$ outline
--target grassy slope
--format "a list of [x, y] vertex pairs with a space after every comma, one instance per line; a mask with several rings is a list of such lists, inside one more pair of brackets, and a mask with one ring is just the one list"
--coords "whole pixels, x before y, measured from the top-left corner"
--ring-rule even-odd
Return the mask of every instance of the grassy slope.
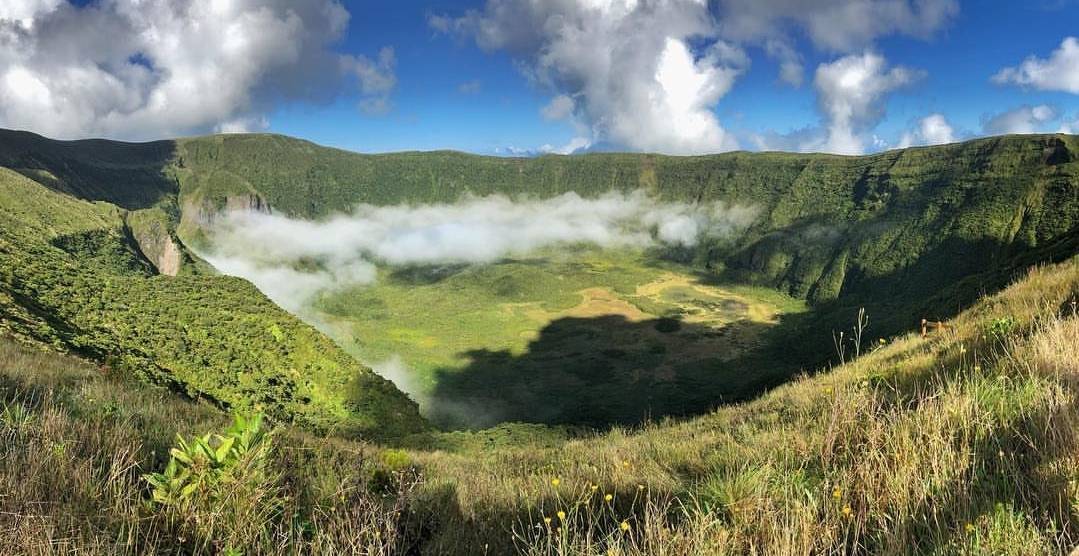
[[644, 554], [805, 553], [1046, 554], [1066, 552], [1079, 540], [1079, 365], [1079, 258], [1036, 270], [1007, 289], [974, 305], [929, 339], [907, 334], [826, 375], [790, 383], [759, 399], [692, 420], [565, 441], [522, 428], [449, 435], [458, 452], [413, 450], [405, 454], [351, 442], [315, 440], [291, 430], [278, 431], [271, 478], [257, 486], [262, 501], [281, 496], [283, 510], [252, 521], [249, 498], [233, 497], [209, 513], [152, 512], [144, 504], [137, 474], [162, 466], [161, 451], [173, 430], [188, 433], [224, 426], [216, 412], [105, 376], [72, 358], [32, 352], [0, 340], [0, 483], [8, 494], [0, 518], [0, 544], [33, 553], [46, 545], [92, 553], [150, 553], [156, 551], [236, 548], [248, 553], [305, 553], [313, 550], [423, 553]]
[[75, 351], [153, 382], [234, 407], [260, 407], [274, 415], [325, 430], [382, 437], [415, 431], [422, 427], [414, 404], [386, 381], [361, 366], [322, 335], [272, 304], [247, 282], [232, 278], [194, 274], [171, 278], [158, 275], [135, 246], [122, 209], [103, 201], [90, 203], [51, 190], [8, 169], [0, 168], [0, 216], [5, 224], [0, 230], [0, 331], [20, 339]]

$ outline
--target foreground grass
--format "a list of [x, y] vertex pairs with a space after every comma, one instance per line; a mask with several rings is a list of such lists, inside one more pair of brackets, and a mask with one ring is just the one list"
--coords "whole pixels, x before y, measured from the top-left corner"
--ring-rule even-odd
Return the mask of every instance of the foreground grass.
[[888, 339], [863, 358], [820, 375], [790, 383], [753, 402], [724, 408], [704, 417], [561, 440], [527, 427], [454, 434], [453, 450], [432, 449], [440, 438], [417, 438], [411, 450], [311, 438], [286, 428], [276, 431], [268, 472], [243, 479], [213, 506], [165, 507], [150, 504], [142, 474], [163, 468], [174, 431], [187, 435], [226, 428], [229, 419], [215, 410], [116, 380], [75, 360], [0, 343], [0, 415], [0, 544], [11, 553], [222, 553], [230, 549], [248, 553], [673, 554], [907, 554], [1044, 554], [1065, 552], [1079, 540], [1079, 324], [1074, 303], [1079, 297], [1079, 259], [1035, 270], [1014, 285], [959, 315], [948, 330], [925, 340], [913, 335]]

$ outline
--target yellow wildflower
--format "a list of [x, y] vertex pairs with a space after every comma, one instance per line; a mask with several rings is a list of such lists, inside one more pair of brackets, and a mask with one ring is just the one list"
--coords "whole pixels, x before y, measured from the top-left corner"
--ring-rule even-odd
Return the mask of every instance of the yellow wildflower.
[[552, 518], [550, 517], [546, 517], [546, 515], [543, 519], [543, 520], [546, 525], [550, 525], [552, 521]]
[[970, 524], [969, 522], [965, 524], [965, 530], [969, 535], [969, 533], [973, 533], [975, 529], [975, 527], [971, 522]]
[[850, 517], [852, 513], [852, 508], [848, 505], [844, 505], [843, 509], [842, 507], [842, 512], [844, 516], [848, 518]]
[[556, 514], [560, 521], [565, 521], [566, 517], [566, 513], [563, 511], [559, 510]]
[[591, 491], [595, 492], [596, 491], [598, 490], [598, 485], [594, 485], [594, 484], [590, 486]]
[[622, 464], [624, 468], [626, 468], [630, 467], [630, 462], [627, 460], [623, 460]]
[[551, 485], [555, 487], [559, 486], [561, 482], [559, 478], [552, 478], [550, 482]]
[[613, 495], [609, 493], [604, 496], [604, 500], [607, 502], [611, 502], [613, 499]]
[[832, 494], [833, 498], [838, 499], [841, 497], [842, 493], [840, 488], [839, 487], [835, 487], [832, 492]]
[[630, 529], [630, 525], [627, 520], [623, 520], [620, 524], [620, 529], [623, 531], [627, 531]]

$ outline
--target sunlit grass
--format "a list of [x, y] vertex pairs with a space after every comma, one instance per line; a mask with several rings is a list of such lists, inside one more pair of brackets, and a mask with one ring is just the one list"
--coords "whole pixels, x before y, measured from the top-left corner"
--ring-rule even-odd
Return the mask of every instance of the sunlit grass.
[[[242, 500], [225, 498], [224, 508], [179, 519], [148, 504], [149, 491], [137, 477], [162, 468], [174, 433], [199, 434], [228, 426], [225, 413], [108, 376], [78, 360], [0, 343], [0, 492], [6, 493], [0, 520], [0, 545], [15, 553], [146, 553], [165, 550], [241, 550], [245, 553], [400, 553], [419, 548], [425, 553], [644, 554], [1047, 554], [1067, 552], [1079, 538], [1079, 381], [1075, 380], [1079, 329], [1070, 302], [1079, 298], [1079, 259], [1034, 271], [1023, 280], [956, 317], [949, 330], [924, 339], [914, 334], [886, 339], [858, 360], [817, 376], [794, 381], [752, 402], [726, 407], [696, 419], [655, 423], [560, 441], [523, 434], [508, 444], [487, 444], [481, 431], [454, 452], [429, 449], [394, 449], [342, 440], [316, 439], [279, 425], [271, 462], [274, 480], [257, 491], [281, 496], [282, 511], [245, 521]], [[182, 524], [217, 519], [208, 538]], [[1005, 334], [994, 334], [992, 324], [1007, 316], [1015, 323]]]

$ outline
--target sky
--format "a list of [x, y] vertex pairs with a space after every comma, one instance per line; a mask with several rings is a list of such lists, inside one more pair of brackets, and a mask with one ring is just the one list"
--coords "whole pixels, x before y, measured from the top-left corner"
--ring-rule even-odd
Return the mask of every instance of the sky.
[[737, 150], [775, 150], [856, 154], [1006, 133], [1079, 132], [1079, 0], [980, 1], [918, 0], [400, 0], [394, 2], [313, 0], [0, 0], [0, 127], [24, 129], [61, 139], [97, 137], [136, 141], [212, 133], [274, 132], [361, 152], [449, 149], [504, 156], [615, 150], [689, 155]]

